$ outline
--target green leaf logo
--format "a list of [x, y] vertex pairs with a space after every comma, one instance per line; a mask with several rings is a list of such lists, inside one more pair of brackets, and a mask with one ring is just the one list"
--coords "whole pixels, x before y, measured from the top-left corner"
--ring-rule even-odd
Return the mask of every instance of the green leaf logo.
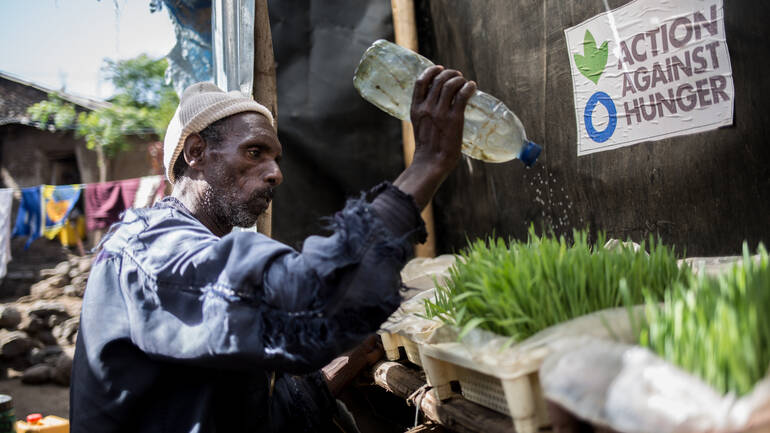
[[597, 85], [607, 63], [608, 55], [608, 41], [604, 41], [600, 48], [598, 47], [594, 38], [590, 31], [586, 30], [583, 45], [584, 55], [574, 54], [574, 59], [580, 73]]

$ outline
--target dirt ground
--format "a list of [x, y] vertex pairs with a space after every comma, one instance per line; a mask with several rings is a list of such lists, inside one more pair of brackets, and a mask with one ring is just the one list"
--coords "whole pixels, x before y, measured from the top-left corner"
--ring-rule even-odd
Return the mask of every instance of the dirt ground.
[[69, 388], [56, 385], [28, 385], [22, 384], [19, 378], [11, 379], [0, 381], [0, 394], [6, 394], [12, 396], [14, 403], [16, 419], [24, 419], [29, 413], [40, 413], [44, 415], [55, 415], [69, 419]]
[[[24, 300], [28, 297], [30, 285], [39, 280], [39, 273], [42, 269], [53, 268], [59, 263], [71, 257], [72, 252], [64, 249], [54, 243], [44, 239], [33, 242], [29, 249], [24, 248], [24, 238], [17, 238], [12, 241], [12, 260], [8, 266], [8, 274], [5, 279], [0, 280], [0, 306], [11, 305], [26, 315], [36, 300], [32, 299]], [[69, 388], [55, 384], [35, 385], [21, 384], [20, 372], [8, 369], [8, 379], [0, 379], [0, 394], [10, 395], [13, 399], [17, 419], [24, 419], [29, 413], [40, 413], [44, 415], [54, 415], [69, 418]], [[82, 299], [68, 296], [46, 299], [63, 306], [71, 316], [79, 316]], [[74, 345], [60, 347], [71, 356], [74, 352]]]
[[[52, 415], [69, 418], [69, 387], [51, 384], [39, 385], [30, 385], [21, 383], [20, 372], [9, 370], [9, 379], [0, 380], [0, 394], [9, 395], [13, 398], [16, 418], [23, 419], [30, 413], [40, 413], [45, 416]], [[63, 305], [71, 315], [79, 314], [82, 299], [67, 297], [62, 297], [49, 300]], [[33, 303], [10, 302], [0, 304], [5, 305], [11, 304], [21, 311], [26, 311]], [[74, 353], [74, 345], [61, 347], [71, 357]]]

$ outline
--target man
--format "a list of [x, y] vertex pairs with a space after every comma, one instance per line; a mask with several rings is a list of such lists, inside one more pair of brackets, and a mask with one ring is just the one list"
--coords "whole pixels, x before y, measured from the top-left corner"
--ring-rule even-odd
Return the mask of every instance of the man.
[[426, 69], [415, 85], [411, 114], [417, 146], [412, 164], [392, 184], [382, 183], [365, 198], [352, 200], [331, 219], [332, 236], [307, 238], [301, 252], [257, 233], [231, 231], [234, 226], [251, 226], [266, 208], [283, 177], [279, 167], [282, 152], [269, 110], [237, 93], [225, 93], [209, 83], [198, 83], [186, 89], [166, 135], [163, 158], [174, 193], [150, 209], [129, 210], [103, 240], [89, 276], [74, 361], [71, 391], [72, 432], [147, 432], [322, 431], [341, 426], [331, 418], [338, 411], [318, 369], [372, 334], [399, 305], [399, 272], [411, 253], [413, 242], [426, 236], [419, 213], [459, 160], [465, 106], [476, 87], [458, 72], [437, 66]]

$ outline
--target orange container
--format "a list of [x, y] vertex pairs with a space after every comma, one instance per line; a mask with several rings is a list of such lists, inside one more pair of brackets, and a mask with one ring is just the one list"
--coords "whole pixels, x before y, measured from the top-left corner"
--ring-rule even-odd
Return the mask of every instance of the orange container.
[[16, 426], [16, 433], [31, 433], [35, 432], [52, 433], [69, 433], [69, 420], [57, 416], [51, 415], [44, 417], [39, 414], [31, 414], [27, 416], [26, 421], [17, 421]]

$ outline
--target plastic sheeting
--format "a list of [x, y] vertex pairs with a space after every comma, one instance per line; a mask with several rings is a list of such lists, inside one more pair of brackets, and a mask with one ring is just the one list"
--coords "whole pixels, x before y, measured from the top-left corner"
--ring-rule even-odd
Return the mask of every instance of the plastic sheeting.
[[180, 95], [186, 87], [196, 82], [205, 81], [212, 81], [213, 75], [211, 42], [212, 38], [211, 13], [211, 0], [151, 0], [150, 7], [153, 12], [159, 10], [164, 6], [168, 9], [174, 28], [177, 42], [167, 56], [169, 66], [166, 72], [166, 79], [172, 83], [176, 92]]
[[578, 338], [584, 336], [592, 336], [599, 339], [614, 340], [625, 342], [634, 340], [627, 310], [620, 308], [603, 310], [573, 319], [545, 329], [527, 339], [512, 345], [512, 339], [478, 328], [473, 329], [461, 339], [458, 338], [459, 329], [452, 326], [442, 326], [434, 331], [427, 342], [431, 345], [425, 350], [437, 357], [465, 367], [480, 371], [501, 378], [515, 378], [538, 370], [543, 361], [549, 354], [575, 346]]
[[402, 303], [398, 310], [395, 311], [381, 327], [380, 332], [401, 335], [416, 343], [423, 344], [427, 343], [434, 331], [444, 325], [440, 322], [435, 320], [428, 319], [424, 317], [424, 302], [429, 299], [434, 300], [435, 293], [433, 289], [430, 289], [417, 294], [408, 300]]
[[761, 418], [770, 408], [770, 380], [766, 379], [758, 384], [752, 393], [740, 399], [731, 394], [722, 396], [698, 378], [670, 364], [644, 348], [606, 341], [587, 339], [575, 341], [573, 347], [548, 357], [540, 370], [540, 379], [546, 398], [559, 404], [582, 419], [628, 433], [663, 433], [727, 431], [744, 427], [754, 418]]
[[[421, 257], [410, 260], [401, 272], [402, 281], [403, 285], [409, 288], [410, 292], [415, 291], [420, 291], [435, 288], [435, 281], [442, 282], [449, 277], [449, 268], [454, 265], [457, 259], [455, 255], [446, 254], [433, 258]], [[409, 298], [408, 294], [404, 296]]]
[[392, 39], [393, 32], [390, 0], [269, 0], [269, 9], [277, 72], [279, 138], [283, 146], [284, 158], [282, 164], [284, 182], [276, 191], [273, 214], [273, 237], [297, 247], [308, 235], [320, 232], [323, 224], [321, 218], [332, 214], [342, 208], [347, 197], [354, 196], [385, 179], [393, 180], [404, 167], [400, 123], [361, 98], [353, 87], [352, 79], [356, 67], [364, 51], [378, 38]]
[[404, 295], [406, 299], [381, 327], [382, 332], [401, 335], [419, 343], [426, 343], [433, 330], [443, 325], [441, 322], [424, 317], [424, 302], [429, 299], [434, 300], [435, 294], [434, 288], [436, 280], [441, 281], [449, 276], [449, 269], [457, 259], [455, 255], [442, 255], [435, 258], [417, 258], [410, 260], [401, 272], [402, 284], [409, 289]]
[[[545, 361], [540, 370], [540, 381], [546, 397], [567, 409], [582, 419], [620, 431], [631, 433], [692, 433], [712, 431], [730, 431], [744, 428], [755, 420], [766, 421], [770, 415], [770, 379], [762, 380], [750, 394], [738, 399], [734, 394], [721, 395], [700, 379], [664, 360], [646, 348], [616, 342], [602, 341], [585, 335], [574, 338], [570, 345], [552, 353]], [[679, 264], [686, 264], [698, 273], [713, 276], [726, 272], [743, 259], [739, 256], [720, 257], [692, 257], [681, 260]], [[624, 343], [635, 343], [636, 339], [625, 339]], [[757, 261], [761, 258], [756, 254], [750, 259]]]

